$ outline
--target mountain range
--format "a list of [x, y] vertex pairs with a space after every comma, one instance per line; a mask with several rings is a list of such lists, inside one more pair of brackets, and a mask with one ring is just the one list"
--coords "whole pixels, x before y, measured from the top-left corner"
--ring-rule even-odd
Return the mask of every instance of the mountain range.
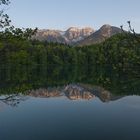
[[123, 31], [120, 28], [106, 24], [105, 24], [98, 30], [92, 29], [94, 28], [87, 27], [83, 28], [71, 27], [65, 31], [57, 30], [51, 30], [47, 29], [39, 30], [33, 38], [34, 39], [41, 41], [54, 42], [62, 43], [70, 45], [74, 45], [81, 46], [90, 45], [103, 42], [103, 41], [112, 36], [118, 33], [120, 33]]
[[57, 30], [47, 30], [49, 29], [38, 30], [37, 34], [36, 35], [35, 37], [34, 35], [34, 39], [40, 40], [41, 41], [56, 42], [60, 43], [69, 44], [71, 45], [74, 44], [79, 41], [84, 39], [85, 38], [89, 36], [96, 31], [93, 31], [95, 30], [89, 27], [86, 27], [81, 29], [76, 27], [73, 27], [69, 28], [69, 29], [65, 31]]

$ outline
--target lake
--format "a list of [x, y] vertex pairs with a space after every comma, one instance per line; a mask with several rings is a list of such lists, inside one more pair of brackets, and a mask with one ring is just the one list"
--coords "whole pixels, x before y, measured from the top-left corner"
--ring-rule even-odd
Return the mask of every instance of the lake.
[[124, 70], [115, 71], [108, 67], [91, 68], [74, 68], [76, 67], [64, 68], [53, 67], [43, 70], [18, 69], [13, 70], [5, 69], [0, 70], [1, 75], [0, 78], [0, 140], [51, 140], [70, 140], [74, 139], [87, 140], [102, 140], [106, 139], [111, 140], [116, 140], [120, 139], [127, 140], [140, 140], [140, 134], [139, 132], [140, 128], [140, 87], [139, 68], [134, 70], [127, 68]]

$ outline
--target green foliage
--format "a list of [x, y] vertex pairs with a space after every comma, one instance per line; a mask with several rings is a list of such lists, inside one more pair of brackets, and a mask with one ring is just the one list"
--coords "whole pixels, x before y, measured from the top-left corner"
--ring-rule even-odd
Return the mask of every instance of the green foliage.
[[139, 48], [140, 43], [135, 38], [132, 34], [119, 34], [114, 36], [107, 40], [103, 43], [89, 46], [81, 47], [71, 47], [63, 44], [53, 43], [41, 42], [33, 40], [30, 39], [31, 35], [35, 33], [37, 31], [30, 30], [26, 30], [24, 31], [20, 29], [11, 29], [11, 31], [10, 32], [8, 28], [5, 32], [1, 32], [0, 35], [0, 61], [1, 65], [3, 65], [7, 64], [11, 66], [14, 65], [29, 65], [33, 67], [37, 65], [42, 65], [46, 67], [49, 65], [84, 65], [85, 67], [89, 65], [92, 67], [92, 66], [101, 65], [109, 65], [113, 68], [115, 69], [119, 69], [131, 66], [139, 66], [140, 64], [140, 46]]
[[[1, 21], [0, 19], [0, 28], [5, 28], [0, 33], [0, 61], [1, 67], [7, 65], [10, 67], [12, 67], [24, 65], [28, 67], [29, 65], [34, 68], [38, 65], [43, 65], [42, 69], [50, 65], [78, 65], [94, 67], [101, 65], [109, 65], [115, 69], [125, 69], [125, 67], [134, 66], [140, 66], [140, 35], [136, 34], [129, 21], [128, 22], [130, 30], [129, 32], [124, 32], [116, 35], [107, 40], [103, 43], [89, 46], [81, 47], [71, 47], [63, 44], [53, 43], [41, 42], [34, 40], [32, 40], [32, 36], [37, 32], [37, 28], [33, 30], [29, 28], [25, 29], [16, 28], [13, 26], [7, 27], [10, 23], [8, 15], [4, 14], [2, 9], [0, 12]], [[0, 6], [9, 4], [9, 0], [0, 0]], [[121, 27], [123, 31], [123, 27], [121, 26]]]
[[105, 64], [109, 64], [113, 66], [115, 68], [133, 66], [139, 66], [140, 58], [139, 56], [140, 52], [140, 47], [139, 49], [140, 44], [138, 40], [138, 38], [139, 38], [140, 40], [140, 35], [137, 39], [133, 34], [129, 33], [125, 33], [123, 34], [119, 34], [112, 37], [106, 41], [101, 45], [100, 53], [103, 55], [104, 61]]
[[34, 89], [43, 88], [54, 87], [58, 87], [70, 84], [71, 83], [80, 83], [88, 85], [92, 85], [93, 87], [98, 86], [103, 88], [109, 91], [113, 94], [125, 96], [123, 95], [140, 95], [139, 90], [140, 92], [140, 85], [139, 87], [140, 81], [139, 72], [139, 68], [133, 67], [133, 72], [131, 67], [127, 67], [127, 70], [124, 72], [120, 70], [116, 70], [112, 69], [109, 65], [107, 66], [98, 66], [94, 67], [86, 66], [88, 67], [82, 66], [75, 66], [67, 65], [61, 66], [51, 65], [46, 68], [42, 67], [40, 70], [41, 65], [39, 65], [35, 68], [34, 68], [30, 66], [28, 68], [24, 65], [20, 67], [19, 66], [13, 67], [11, 68], [13, 69], [4, 68], [0, 68], [0, 94], [2, 94], [25, 93], [30, 90]]
[[[135, 82], [135, 79], [137, 77], [139, 77], [140, 55], [140, 48], [139, 37], [137, 34], [137, 38], [132, 34], [128, 33], [120, 34], [114, 36], [107, 40], [103, 43], [89, 46], [81, 47], [73, 47], [62, 44], [54, 43], [42, 42], [35, 40], [31, 40], [31, 34], [35, 31], [29, 30], [24, 30], [12, 28], [8, 28], [5, 32], [0, 32], [0, 79], [1, 83], [0, 84], [2, 87], [6, 85], [6, 89], [12, 92], [12, 88], [13, 89], [19, 92], [20, 91], [28, 90], [29, 89], [47, 86], [53, 86], [62, 85], [75, 82], [82, 82], [97, 85], [101, 85], [106, 88], [108, 87], [110, 91], [119, 93], [121, 89], [128, 94], [126, 88], [122, 86], [128, 83], [124, 82], [132, 75], [136, 75], [134, 79], [133, 77], [130, 78], [131, 80], [127, 86], [130, 91], [133, 90], [133, 86], [137, 86], [140, 82]], [[116, 85], [118, 85], [117, 91], [116, 89]], [[125, 80], [120, 78], [120, 77], [125, 78]], [[120, 79], [117, 82], [116, 79]], [[129, 84], [133, 82], [133, 85]], [[0, 89], [3, 90], [3, 88]]]
[[[122, 34], [118, 34], [110, 38], [103, 43], [89, 46], [81, 47], [73, 47], [63, 44], [55, 43], [41, 42], [36, 40], [32, 40], [32, 36], [37, 32], [37, 28], [33, 30], [29, 28], [25, 29], [15, 28], [14, 26], [10, 26], [10, 20], [8, 15], [4, 13], [2, 6], [9, 4], [9, 0], [0, 0], [0, 30], [1, 28], [0, 37], [0, 86], [6, 86], [5, 88], [10, 92], [22, 92], [29, 89], [36, 88], [42, 86], [52, 86], [68, 84], [70, 82], [83, 82], [91, 84], [100, 85], [104, 87], [110, 87], [109, 90], [114, 91], [118, 91], [120, 93], [119, 88], [128, 94], [128, 90], [131, 91], [138, 85], [139, 85], [140, 81], [135, 78], [131, 77], [131, 81], [125, 82], [128, 78], [128, 76], [135, 75], [139, 78], [140, 54], [140, 35], [136, 34], [134, 30], [128, 21], [130, 32], [123, 32]], [[120, 78], [125, 76], [128, 73], [125, 80]], [[0, 92], [2, 92], [3, 88], [0, 88]], [[116, 85], [118, 86], [118, 90], [116, 90]], [[134, 70], [135, 67], [138, 70]], [[123, 87], [123, 85], [127, 85]], [[134, 91], [136, 93], [138, 91]]]

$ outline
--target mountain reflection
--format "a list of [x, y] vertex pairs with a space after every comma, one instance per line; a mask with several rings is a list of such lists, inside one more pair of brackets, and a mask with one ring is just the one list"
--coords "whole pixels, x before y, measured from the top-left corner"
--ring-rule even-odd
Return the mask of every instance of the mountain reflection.
[[10, 105], [14, 107], [18, 105], [22, 101], [27, 100], [27, 97], [49, 98], [58, 97], [65, 97], [70, 100], [92, 100], [95, 98], [99, 98], [103, 102], [107, 102], [117, 100], [125, 96], [130, 95], [140, 95], [140, 81], [139, 74], [140, 68], [131, 68], [117, 69], [113, 69], [109, 66], [98, 66], [94, 67], [90, 65], [76, 66], [59, 66], [51, 65], [46, 68], [44, 65], [38, 65], [35, 67], [24, 67], [26, 66], [18, 67], [14, 67], [9, 68], [7, 65], [0, 69], [0, 104]]
[[25, 101], [29, 98], [27, 97], [44, 98], [63, 97], [67, 97], [67, 99], [72, 100], [89, 100], [93, 99], [97, 97], [103, 102], [107, 102], [116, 100], [121, 98], [124, 96], [116, 96], [112, 94], [107, 90], [103, 89], [105, 88], [94, 86], [96, 87], [90, 86], [92, 85], [80, 84], [70, 84], [62, 87], [46, 88], [41, 88], [34, 90], [35, 89], [31, 90], [25, 92], [27, 93], [22, 94], [4, 95], [0, 97], [0, 102], [6, 104], [4, 105], [9, 105], [13, 107], [16, 107], [20, 102]]
[[66, 96], [68, 99], [73, 100], [81, 100], [79, 99], [85, 100], [89, 100], [96, 97], [95, 96], [90, 90], [90, 89], [87, 88], [87, 89], [81, 85], [79, 84], [71, 84], [63, 87], [53, 88], [44, 89], [42, 88], [36, 90], [32, 90], [28, 92], [30, 93], [26, 93], [30, 96], [35, 97], [47, 98], [52, 97], [57, 97]]
[[32, 90], [27, 93], [27, 95], [34, 97], [39, 97], [43, 98], [56, 97], [66, 96], [69, 100], [88, 100], [93, 99], [97, 97], [103, 102], [107, 102], [119, 99], [125, 96], [116, 96], [112, 94], [107, 90], [104, 89], [104, 88], [96, 86], [95, 87], [90, 85], [82, 84], [70, 84], [63, 87], [53, 88], [44, 89], [42, 88], [36, 90]]

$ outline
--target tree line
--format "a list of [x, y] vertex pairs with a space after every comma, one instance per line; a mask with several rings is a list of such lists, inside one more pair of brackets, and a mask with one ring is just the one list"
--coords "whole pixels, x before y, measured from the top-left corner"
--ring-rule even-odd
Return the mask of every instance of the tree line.
[[[130, 22], [128, 22], [130, 30], [128, 33], [123, 30], [123, 26], [121, 26], [123, 33], [114, 36], [102, 43], [89, 46], [79, 47], [74, 47], [63, 44], [55, 43], [41, 42], [36, 40], [32, 40], [32, 36], [37, 32], [37, 28], [33, 30], [29, 28], [25, 29], [16, 28], [10, 25], [10, 20], [7, 14], [4, 14], [4, 10], [0, 10], [0, 18], [1, 16], [0, 25], [1, 29], [0, 34], [0, 67], [3, 68], [7, 67], [8, 69], [12, 69], [26, 67], [26, 68], [30, 67], [35, 69], [43, 69], [52, 65], [59, 65], [63, 66], [70, 65], [80, 65], [94, 67], [101, 65], [109, 65], [115, 69], [124, 69], [128, 67], [139, 67], [140, 63], [140, 36], [135, 33], [134, 29], [132, 29]], [[9, 0], [0, 0], [0, 6], [9, 4]]]

